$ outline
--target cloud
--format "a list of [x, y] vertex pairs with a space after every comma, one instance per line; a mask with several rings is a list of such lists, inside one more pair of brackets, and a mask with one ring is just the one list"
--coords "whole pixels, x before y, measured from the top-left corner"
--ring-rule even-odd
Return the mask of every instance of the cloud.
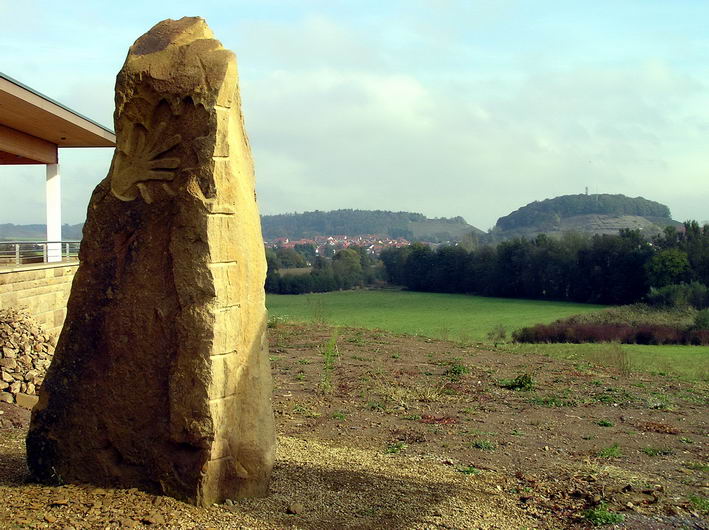
[[[223, 13], [212, 3], [205, 4], [206, 15], [219, 37], [238, 54], [247, 130], [254, 149], [260, 205], [265, 213], [353, 207], [419, 211], [432, 216], [461, 216], [482, 229], [492, 226], [497, 218], [531, 201], [585, 190], [643, 196], [669, 204], [677, 219], [706, 217], [705, 146], [709, 131], [709, 76], [696, 63], [708, 48], [706, 38], [678, 32], [683, 15], [673, 7], [667, 28], [657, 7], [636, 26], [613, 22], [623, 8], [605, 8], [578, 25], [578, 11], [570, 7], [544, 11], [534, 1], [480, 2], [428, 1], [354, 4], [345, 1], [284, 3], [269, 0], [254, 7], [242, 1], [234, 13]], [[0, 50], [18, 70], [28, 72], [31, 84], [89, 116], [110, 126], [112, 109], [112, 84], [129, 42], [150, 26], [157, 10], [121, 23], [98, 9], [90, 11], [85, 33], [76, 32], [62, 41], [64, 61], [50, 61], [56, 43], [39, 43], [30, 50], [17, 33], [0, 40]], [[72, 222], [82, 219], [91, 190], [107, 171], [110, 154], [75, 152], [63, 156], [65, 215]], [[2, 215], [43, 218], [43, 206], [9, 207]], [[0, 193], [19, 193], [21, 177], [7, 185], [4, 167], [0, 172]], [[56, 31], [73, 23], [66, 15], [52, 23]], [[68, 76], [70, 58], [76, 62], [76, 73]]]
[[[702, 83], [658, 62], [627, 68], [579, 68], [511, 80], [494, 78], [447, 84], [405, 75], [363, 72], [353, 69], [320, 69], [273, 72], [244, 88], [250, 119], [248, 124], [259, 167], [258, 179], [261, 199], [268, 211], [299, 211], [319, 207], [332, 208], [359, 207], [418, 210], [434, 216], [462, 214], [471, 222], [487, 229], [495, 219], [533, 200], [566, 193], [582, 193], [586, 185], [594, 192], [622, 193], [664, 201], [679, 194], [693, 194], [702, 184], [691, 168], [699, 162], [696, 156], [707, 121], [707, 96]], [[673, 183], [674, 194], [668, 194], [668, 181], [676, 171], [683, 171], [685, 179]], [[681, 216], [686, 210], [672, 206]]]

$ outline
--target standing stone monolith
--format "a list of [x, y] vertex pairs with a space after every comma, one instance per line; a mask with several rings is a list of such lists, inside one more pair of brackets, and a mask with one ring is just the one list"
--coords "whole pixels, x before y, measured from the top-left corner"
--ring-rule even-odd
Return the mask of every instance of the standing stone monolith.
[[202, 18], [185, 18], [160, 22], [134, 43], [117, 78], [114, 119], [118, 145], [108, 175], [92, 193], [80, 253], [80, 264], [71, 290], [66, 321], [32, 418], [27, 440], [28, 465], [34, 479], [46, 482], [80, 482], [138, 488], [169, 495], [203, 506], [231, 498], [266, 494], [272, 466], [275, 440], [271, 401], [271, 380], [265, 333], [264, 283], [266, 266], [254, 185], [253, 164], [240, 110], [235, 55], [218, 42]]

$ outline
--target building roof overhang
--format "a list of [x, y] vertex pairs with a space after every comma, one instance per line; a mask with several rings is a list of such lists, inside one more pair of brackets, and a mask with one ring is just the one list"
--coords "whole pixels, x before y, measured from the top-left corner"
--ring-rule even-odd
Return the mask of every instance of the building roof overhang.
[[0, 72], [0, 164], [48, 164], [57, 162], [57, 147], [114, 147], [116, 140], [114, 132], [87, 118]]

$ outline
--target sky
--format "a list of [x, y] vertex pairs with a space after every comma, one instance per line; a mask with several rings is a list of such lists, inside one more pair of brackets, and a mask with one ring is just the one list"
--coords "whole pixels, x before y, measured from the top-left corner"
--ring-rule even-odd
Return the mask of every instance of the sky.
[[[534, 200], [575, 193], [620, 193], [667, 203], [675, 219], [709, 220], [709, 14], [707, 0], [327, 0], [290, 0], [137, 2], [0, 0], [0, 20], [13, 21], [0, 32], [0, 71], [112, 129], [113, 85], [131, 44], [160, 20], [198, 15], [205, 18], [219, 40], [237, 54], [244, 116], [255, 160], [259, 205], [263, 214], [347, 208], [421, 212], [430, 217], [461, 217], [485, 231], [500, 217]], [[107, 173], [112, 153], [110, 149], [61, 149], [63, 222], [82, 223], [92, 189]], [[44, 223], [44, 166], [0, 166], [0, 223]]]

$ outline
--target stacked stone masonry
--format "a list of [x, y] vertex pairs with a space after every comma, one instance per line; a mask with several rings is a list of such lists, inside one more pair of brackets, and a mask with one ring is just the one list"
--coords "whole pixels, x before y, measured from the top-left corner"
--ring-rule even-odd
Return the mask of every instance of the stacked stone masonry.
[[25, 310], [52, 335], [57, 336], [61, 330], [66, 314], [66, 306], [74, 275], [77, 269], [77, 265], [60, 265], [4, 272], [0, 270], [0, 309], [20, 308]]
[[37, 393], [43, 381], [54, 351], [55, 339], [24, 311], [13, 309], [0, 309], [0, 402], [15, 403], [30, 410], [37, 401]]

